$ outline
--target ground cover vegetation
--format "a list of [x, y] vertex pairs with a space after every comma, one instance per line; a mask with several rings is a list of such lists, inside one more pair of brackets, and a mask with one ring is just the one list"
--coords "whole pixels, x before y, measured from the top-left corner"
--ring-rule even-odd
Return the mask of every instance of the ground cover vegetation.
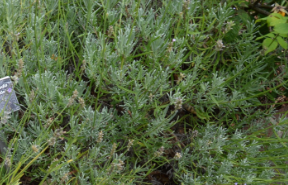
[[[1, 154], [0, 184], [124, 184], [269, 184], [284, 183], [288, 181], [287, 164], [287, 120], [285, 111], [287, 102], [287, 33], [278, 33], [270, 20], [268, 28], [266, 20], [276, 2], [283, 7], [275, 12], [275, 17], [285, 23], [285, 13], [286, 1], [206, 0], [201, 1], [143, 0], [4, 0], [0, 2], [0, 77], [9, 76], [13, 79], [14, 87], [21, 107], [21, 111], [10, 113], [1, 111], [1, 130], [7, 139], [8, 152]], [[262, 19], [259, 23], [255, 24], [255, 19]]]

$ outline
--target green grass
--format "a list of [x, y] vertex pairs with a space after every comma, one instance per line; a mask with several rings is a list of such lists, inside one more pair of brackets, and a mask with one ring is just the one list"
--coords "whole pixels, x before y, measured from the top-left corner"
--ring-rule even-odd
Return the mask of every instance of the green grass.
[[[46, 1], [18, 0], [0, 1], [0, 77], [11, 76], [14, 80], [14, 87], [22, 110], [11, 114], [9, 120], [4, 124], [5, 118], [2, 114], [1, 130], [7, 135], [8, 153], [2, 155], [0, 184], [88, 184], [228, 184], [272, 184], [288, 181], [287, 168], [287, 120], [285, 116], [269, 125], [276, 111], [287, 103], [287, 99], [277, 101], [277, 98], [287, 95], [287, 53], [279, 48], [267, 56], [262, 55], [261, 43], [254, 40], [259, 34], [259, 26], [253, 22], [253, 17], [241, 9], [241, 1], [227, 1], [226, 5], [218, 1], [173, 1], [167, 0], [157, 1], [141, 0], [135, 1], [121, 0], [52, 0]], [[194, 108], [190, 112], [183, 108], [183, 104]], [[267, 134], [269, 128], [273, 128], [271, 136]], [[4, 164], [10, 166], [10, 170], [6, 170]]]

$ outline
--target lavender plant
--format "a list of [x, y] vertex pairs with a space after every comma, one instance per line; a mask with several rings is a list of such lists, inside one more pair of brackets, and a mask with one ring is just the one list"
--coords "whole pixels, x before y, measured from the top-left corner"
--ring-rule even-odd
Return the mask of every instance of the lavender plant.
[[[0, 180], [1, 184], [16, 184], [30, 179], [28, 183], [45, 184], [204, 184], [269, 184], [278, 182], [285, 183], [287, 178], [286, 155], [287, 120], [285, 115], [279, 120], [275, 121], [275, 113], [287, 99], [283, 98], [281, 102], [275, 99], [287, 92], [287, 74], [279, 72], [279, 65], [283, 69], [287, 69], [287, 58], [285, 53], [279, 53], [283, 60], [279, 61], [274, 55], [261, 55], [261, 43], [255, 40], [258, 27], [236, 1], [200, 1], [192, 0], [174, 1], [86, 0], [20, 1], [0, 1], [0, 42], [0, 75], [13, 77], [15, 90], [22, 110], [9, 114], [2, 114], [0, 128], [7, 137], [7, 153], [1, 153]], [[268, 130], [273, 134], [267, 135]]]

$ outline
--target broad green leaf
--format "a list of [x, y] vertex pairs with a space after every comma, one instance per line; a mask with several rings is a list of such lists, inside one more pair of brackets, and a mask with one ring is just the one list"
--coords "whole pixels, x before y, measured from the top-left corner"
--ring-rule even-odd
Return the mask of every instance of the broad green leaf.
[[266, 36], [272, 38], [276, 37], [275, 36], [273, 33], [269, 33], [264, 36]]
[[263, 17], [265, 18], [257, 19], [255, 22], [255, 23], [260, 22], [264, 20], [267, 20], [267, 17]]
[[270, 38], [266, 38], [263, 42], [263, 48], [266, 49], [269, 47], [270, 47], [271, 43], [272, 45], [273, 39]]
[[279, 34], [279, 36], [287, 38], [288, 36], [288, 34]]
[[279, 36], [276, 38], [278, 42], [282, 48], [287, 49], [288, 48], [287, 43], [282, 37]]
[[279, 43], [275, 41], [270, 45], [270, 48], [269, 46], [265, 52], [265, 55], [273, 51], [277, 48], [278, 44]]
[[283, 23], [275, 25], [274, 30], [276, 32], [280, 34], [288, 34], [288, 23]]
[[283, 16], [277, 13], [274, 13], [270, 14], [267, 18], [267, 22], [268, 26], [275, 26], [282, 23], [286, 23], [286, 21], [283, 17]]
[[275, 40], [277, 39], [266, 38], [263, 42], [263, 47], [266, 51], [265, 50], [265, 55], [272, 51], [273, 51], [277, 48], [278, 44], [279, 43]]
[[284, 17], [279, 13], [271, 13], [269, 16], [271, 15], [280, 19], [284, 19]]
[[261, 38], [267, 37], [274, 38], [276, 36], [272, 33], [269, 33], [260, 37], [257, 37], [256, 40], [263, 39]]

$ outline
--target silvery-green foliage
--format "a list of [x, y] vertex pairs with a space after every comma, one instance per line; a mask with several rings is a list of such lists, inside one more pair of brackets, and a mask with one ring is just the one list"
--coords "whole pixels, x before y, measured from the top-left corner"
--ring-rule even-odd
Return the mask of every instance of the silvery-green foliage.
[[[30, 40], [34, 40], [35, 33], [33, 32], [35, 32], [33, 28], [32, 30], [32, 24], [31, 27], [26, 28], [25, 32], [26, 36], [24, 39], [24, 41], [27, 45], [28, 44], [32, 41]], [[35, 14], [31, 13], [30, 15], [31, 19], [35, 18], [32, 16], [35, 16]], [[34, 50], [35, 52], [35, 48], [31, 48], [33, 52]], [[32, 56], [28, 56], [26, 57], [31, 57]], [[27, 53], [30, 51], [26, 51]], [[30, 65], [32, 64], [27, 64]], [[35, 44], [34, 42], [33, 44]], [[32, 58], [28, 58], [30, 59]]]
[[212, 18], [212, 17], [217, 19], [218, 26], [217, 27], [219, 30], [224, 27], [223, 26], [226, 21], [230, 19], [233, 13], [233, 11], [232, 7], [228, 6], [227, 7], [227, 3], [224, 3], [224, 5], [220, 4], [219, 5], [217, 8], [213, 8], [212, 6], [211, 10], [209, 10], [210, 17]]
[[15, 42], [17, 39], [17, 32], [15, 31], [18, 24], [22, 24], [20, 23], [24, 21], [23, 20], [24, 17], [19, 15], [19, 14], [21, 7], [20, 3], [16, 0], [13, 0], [9, 1], [1, 1], [0, 4], [0, 20], [2, 29], [6, 31], [4, 32], [7, 32], [7, 38], [9, 42], [14, 40]]
[[173, 125], [173, 121], [171, 124], [171, 120], [175, 117], [176, 113], [177, 112], [175, 112], [171, 114], [167, 117], [166, 117], [169, 107], [167, 106], [164, 110], [160, 109], [156, 109], [154, 115], [155, 115], [155, 119], [152, 119], [149, 124], [148, 127], [147, 131], [146, 129], [146, 134], [152, 137], [152, 136], [160, 134], [165, 130]]
[[163, 20], [164, 15], [163, 14], [156, 18], [155, 20], [154, 31], [152, 32], [151, 39], [155, 39], [160, 37], [164, 39], [168, 37], [169, 30], [171, 26], [171, 18], [167, 18]]
[[[115, 53], [113, 51], [112, 47], [112, 43], [107, 43], [106, 41], [106, 37], [102, 34], [100, 33], [98, 38], [97, 39], [90, 33], [89, 33], [85, 41], [85, 51], [84, 58], [88, 65], [86, 72], [86, 73], [89, 78], [97, 80], [98, 84], [103, 79], [102, 74], [106, 74], [107, 72], [108, 71], [99, 71], [104, 69], [107, 70], [108, 67], [113, 66], [119, 66], [119, 63], [117, 63], [117, 58], [119, 61], [119, 56]], [[105, 66], [107, 67], [102, 67]]]
[[[139, 90], [135, 92], [135, 96], [132, 96], [132, 97], [128, 99], [124, 98], [124, 105], [122, 107], [128, 108], [128, 111], [130, 108], [133, 112], [134, 110], [138, 112], [137, 110], [139, 110], [144, 107], [147, 103], [148, 101], [148, 97], [144, 95], [147, 93], [144, 94], [140, 93], [142, 88], [140, 89]], [[133, 116], [135, 119], [136, 117], [140, 116], [140, 115], [135, 112], [137, 114], [133, 114]], [[137, 88], [137, 84], [136, 87], [134, 88]], [[136, 116], [135, 118], [134, 116]]]
[[196, 0], [191, 0], [189, 4], [188, 5], [188, 15], [192, 18], [196, 17], [196, 16], [195, 14], [199, 12], [197, 11], [199, 8], [201, 2]]
[[[19, 119], [18, 121], [17, 116], [18, 114], [16, 113], [9, 113], [7, 119], [9, 120], [8, 124], [9, 122], [9, 126], [8, 128], [6, 124], [1, 124], [1, 130], [2, 128], [5, 132], [12, 133], [14, 134], [16, 131], [17, 135], [19, 132], [18, 130], [20, 126], [19, 125]], [[4, 113], [2, 116], [1, 114], [1, 117], [5, 115]]]
[[[89, 153], [86, 161], [83, 160], [83, 164], [86, 164], [88, 168], [100, 168], [100, 165], [104, 163], [102, 162], [107, 162], [107, 156], [109, 156], [110, 152], [110, 145], [108, 149], [108, 143], [106, 146], [107, 148], [102, 147], [98, 146], [100, 147], [92, 146], [94, 147], [89, 147]], [[94, 145], [97, 145], [95, 142]]]
[[[82, 121], [82, 124], [78, 124], [79, 118], [73, 117], [71, 117], [69, 124], [71, 127], [71, 135], [73, 135], [73, 137], [78, 138], [78, 141], [89, 142], [89, 145], [96, 142], [97, 139], [100, 131], [103, 130], [109, 129], [114, 127], [112, 120], [113, 120], [113, 115], [115, 114], [112, 109], [103, 108], [101, 112], [95, 111], [90, 107], [89, 107], [81, 112]], [[108, 137], [108, 133], [104, 133], [104, 139]], [[111, 134], [112, 134], [117, 131], [114, 129]]]
[[155, 26], [154, 20], [155, 14], [155, 13], [153, 9], [147, 10], [145, 11], [141, 6], [138, 10], [138, 16], [137, 27], [142, 35], [145, 41], [149, 41], [148, 40], [150, 37], [151, 33], [152, 33]]
[[167, 67], [164, 71], [161, 66], [157, 71], [156, 69], [146, 73], [143, 81], [142, 82], [144, 89], [151, 93], [153, 95], [158, 96], [158, 92], [157, 94], [153, 94], [160, 90], [164, 90], [169, 89], [170, 85], [166, 83], [164, 83], [169, 77], [170, 69]]
[[[30, 83], [32, 87], [34, 87], [39, 99], [44, 100], [47, 102], [46, 106], [52, 105], [52, 104], [57, 102], [64, 107], [68, 104], [68, 100], [72, 95], [72, 91], [77, 90], [79, 94], [77, 95], [81, 97], [82, 93], [84, 89], [85, 82], [77, 82], [74, 80], [69, 80], [72, 78], [64, 72], [53, 73], [50, 71], [45, 71], [45, 72], [41, 74], [37, 73], [30, 78]], [[28, 101], [27, 104], [31, 104]], [[69, 94], [66, 93], [69, 92]]]
[[120, 12], [115, 9], [113, 9], [109, 11], [108, 10], [106, 14], [108, 21], [111, 25], [116, 22], [119, 16]]
[[[257, 109], [261, 103], [257, 96], [268, 86], [278, 84], [279, 79], [270, 78], [276, 70], [275, 66], [271, 67], [268, 59], [259, 54], [259, 43], [255, 42], [255, 32], [257, 28], [253, 22], [239, 19], [240, 14], [231, 8], [233, 1], [225, 3], [193, 0], [174, 1], [168, 0], [159, 1], [143, 0], [138, 1], [128, 0], [35, 1], [31, 0], [21, 1], [0, 1], [1, 36], [0, 41], [0, 74], [13, 76], [19, 69], [18, 61], [22, 58], [24, 62], [24, 68], [15, 87], [21, 106], [19, 114], [12, 114], [10, 119], [0, 127], [9, 137], [9, 147], [13, 149], [13, 168], [32, 163], [25, 173], [32, 176], [37, 182], [46, 176], [57, 184], [73, 183], [88, 184], [124, 184], [147, 183], [147, 178], [151, 172], [171, 164], [174, 171], [169, 180], [181, 184], [213, 184], [254, 183], [258, 181], [270, 180], [276, 177], [273, 167], [277, 167], [286, 160], [285, 142], [287, 137], [285, 119], [274, 123], [274, 132], [282, 134], [279, 140], [274, 134], [270, 139], [259, 134], [269, 123], [273, 110], [261, 111]], [[65, 130], [53, 146], [49, 141], [60, 127]], [[196, 109], [198, 115], [190, 114], [181, 107], [183, 103], [191, 105]], [[236, 25], [231, 29], [236, 33], [232, 36], [225, 32], [227, 23], [234, 21]], [[161, 145], [165, 148], [161, 157], [154, 158]], [[221, 41], [225, 47], [215, 51], [216, 41]], [[198, 130], [198, 136], [187, 134], [189, 129]], [[33, 159], [47, 146], [49, 148], [37, 159]], [[171, 157], [174, 150], [180, 153], [182, 157]], [[184, 131], [185, 135], [178, 133], [172, 126]], [[71, 98], [76, 89], [79, 97]], [[134, 140], [133, 145], [127, 150], [130, 140]], [[271, 101], [274, 94], [264, 97]], [[251, 127], [246, 130], [239, 130], [247, 125]], [[259, 117], [263, 117], [263, 121], [259, 121]], [[32, 145], [37, 147], [32, 150]]]
[[171, 90], [169, 94], [167, 94], [169, 98], [170, 102], [171, 105], [172, 103], [172, 105], [176, 103], [178, 99], [181, 99], [183, 103], [184, 101], [185, 96], [183, 96], [180, 90], [181, 89], [177, 89], [175, 93], [172, 93]]
[[[58, 85], [56, 80], [57, 80], [56, 76], [53, 75], [55, 74], [49, 71], [45, 71], [45, 73], [40, 75], [41, 74], [36, 74], [32, 77], [31, 81], [34, 86], [39, 88], [39, 96], [43, 99], [52, 101], [56, 101], [57, 96], [59, 92], [58, 89]], [[61, 82], [61, 83], [63, 82], [59, 81], [57, 82]]]
[[127, 65], [127, 67], [128, 67], [130, 71], [129, 73], [129, 77], [130, 79], [134, 79], [136, 81], [144, 80], [142, 79], [147, 76], [147, 69], [142, 65], [141, 65], [140, 61], [136, 61], [134, 60], [133, 62]]
[[41, 135], [41, 136], [45, 135], [43, 133], [42, 125], [40, 125], [38, 121], [29, 121], [29, 127], [27, 129], [28, 132], [32, 134], [31, 135], [35, 136], [33, 137], [36, 138]]
[[183, 62], [182, 59], [186, 50], [186, 49], [177, 50], [179, 49], [176, 46], [173, 50], [173, 52], [170, 52], [169, 55], [164, 64], [166, 63], [167, 66], [171, 66], [176, 68], [180, 67]]
[[58, 4], [58, 0], [52, 0], [50, 1], [42, 1], [39, 3], [44, 3], [46, 8], [48, 9], [51, 14], [56, 13], [56, 11], [58, 6], [57, 2]]
[[[13, 153], [13, 161], [17, 164], [20, 160], [22, 158], [26, 158], [32, 153], [31, 144], [33, 142], [33, 138], [31, 137], [27, 131], [22, 131], [21, 134], [17, 140], [17, 144], [12, 145], [12, 148], [14, 148]], [[30, 161], [25, 161], [25, 165], [26, 164]]]
[[66, 142], [65, 141], [65, 146], [63, 148], [63, 152], [64, 152], [66, 157], [65, 158], [66, 160], [70, 160], [72, 159], [73, 161], [77, 160], [77, 156], [79, 155], [80, 149], [79, 147], [74, 144], [70, 144]]
[[[144, 18], [143, 16], [138, 18], [144, 23], [138, 26], [140, 31], [143, 35], [145, 40], [149, 42], [149, 46], [145, 46], [145, 50], [144, 51], [150, 52], [152, 53], [148, 55], [152, 60], [154, 62], [158, 61], [161, 57], [163, 57], [168, 45], [167, 38], [168, 37], [167, 33], [169, 33], [169, 28], [171, 24], [171, 19], [163, 19], [163, 15], [160, 15], [156, 20], [154, 14], [153, 10], [150, 10], [148, 16]], [[157, 65], [157, 63], [154, 64]]]
[[[50, 39], [46, 39], [45, 37], [40, 36], [41, 32], [41, 30], [39, 30], [40, 33], [34, 31], [36, 30], [31, 29], [26, 29], [26, 32], [27, 38], [25, 42], [30, 45], [31, 41], [31, 40], [35, 40], [35, 34], [40, 34], [39, 35], [36, 41], [31, 44], [33, 45], [32, 49], [22, 51], [25, 56], [24, 61], [28, 61], [25, 63], [27, 70], [28, 73], [32, 73], [40, 66], [48, 70], [55, 70], [59, 69], [59, 62], [57, 59], [55, 60], [56, 57], [61, 58], [60, 54], [58, 53], [57, 52], [57, 40], [53, 40], [56, 38], [52, 37]], [[37, 56], [36, 54], [37, 50], [35, 50], [35, 48], [39, 48], [43, 49], [45, 53], [44, 57]], [[38, 42], [42, 44], [37, 45], [37, 41]]]
[[[202, 184], [207, 183], [217, 184], [232, 183], [232, 179], [223, 178], [226, 176], [233, 176], [242, 178], [243, 182], [249, 183], [256, 182], [260, 177], [270, 179], [274, 174], [273, 169], [267, 169], [260, 173], [257, 168], [252, 168], [255, 166], [267, 165], [266, 161], [260, 160], [268, 155], [261, 153], [261, 145], [254, 140], [251, 141], [245, 140], [245, 136], [239, 131], [237, 131], [229, 138], [227, 134], [227, 130], [220, 127], [216, 127], [209, 124], [200, 131], [198, 136], [192, 140], [191, 147], [186, 149], [183, 153], [183, 157], [179, 161], [179, 171], [183, 168], [188, 170], [193, 166], [201, 172], [196, 176], [191, 171], [191, 175], [185, 174], [180, 177], [180, 182], [189, 182], [193, 184], [200, 183]], [[239, 158], [241, 153], [246, 153], [246, 158]]]
[[[117, 164], [117, 163], [121, 158], [125, 163], [125, 161], [122, 155], [118, 156], [119, 155], [115, 155], [115, 159], [112, 161], [106, 159], [109, 155], [109, 151], [105, 151], [107, 150], [102, 146], [101, 148], [99, 147], [93, 147], [89, 148], [89, 153], [87, 153], [87, 157], [84, 161], [82, 158], [79, 162], [79, 169], [82, 173], [78, 174], [78, 175], [83, 181], [84, 184], [84, 179], [89, 179], [95, 183], [97, 182], [99, 183], [105, 181], [111, 181], [112, 178], [119, 173], [121, 174], [121, 170], [120, 172], [119, 170], [117, 174], [117, 168], [114, 168], [113, 164]], [[87, 169], [94, 169], [88, 173], [87, 174]], [[109, 174], [109, 176], [106, 175]]]
[[[69, 164], [65, 161], [59, 161], [61, 162], [56, 161], [56, 163], [55, 161], [53, 165], [53, 162], [51, 163], [50, 170], [56, 169], [50, 173], [52, 177], [54, 183], [64, 184], [68, 181], [69, 177], [68, 177], [70, 170], [70, 164]], [[66, 177], [67, 175], [67, 178], [64, 177]]]
[[[97, 3], [101, 4], [101, 6], [106, 7], [104, 8], [108, 10], [108, 11], [113, 9], [114, 8], [116, 7], [119, 2], [118, 0], [111, 0], [107, 1], [98, 1]], [[88, 0], [90, 1], [92, 0]]]
[[90, 185], [93, 183], [89, 182], [89, 176], [87, 176], [83, 171], [86, 169], [81, 169], [82, 172], [78, 175], [77, 174], [77, 179], [78, 179], [80, 184], [83, 185]]
[[196, 185], [201, 183], [201, 177], [199, 176], [195, 178], [193, 173], [185, 173], [187, 174], [183, 174], [180, 178], [181, 178], [180, 180], [183, 184], [187, 184]]
[[[208, 125], [203, 134], [202, 133], [202, 138], [199, 137], [196, 142], [197, 148], [199, 147], [199, 150], [202, 151], [212, 150], [216, 152], [221, 154], [223, 150], [222, 148], [226, 143], [227, 137], [226, 139], [225, 133], [225, 129], [221, 128], [215, 129], [215, 127]], [[214, 129], [216, 130], [213, 130]]]
[[156, 38], [152, 37], [151, 45], [150, 43], [152, 53], [149, 55], [149, 59], [150, 57], [151, 59], [155, 64], [155, 65], [159, 65], [158, 62], [158, 61], [162, 56], [163, 58], [163, 53], [166, 51], [168, 43], [165, 40], [165, 39], [158, 36], [154, 37]]
[[176, 2], [168, 1], [163, 1], [164, 8], [161, 10], [165, 10], [167, 9], [170, 10], [166, 13], [168, 13], [172, 16], [176, 14], [177, 15], [181, 12], [182, 12], [183, 1], [182, 0], [180, 1], [174, 1]]
[[[122, 14], [124, 15], [128, 13], [124, 10], [126, 9], [126, 11], [129, 4], [130, 6], [131, 4], [132, 8], [128, 9], [131, 11], [131, 14], [133, 10], [133, 4], [134, 6], [138, 3], [131, 3], [131, 0], [121, 0], [123, 1], [119, 1], [118, 5], [117, 3], [117, 9], [118, 7], [121, 13]], [[127, 14], [126, 16], [128, 16]]]
[[[197, 102], [196, 108], [197, 106], [201, 109], [205, 106], [205, 107], [209, 106], [211, 110], [216, 108], [221, 107], [221, 110], [225, 110], [231, 111], [236, 110], [235, 107], [246, 106], [252, 105], [251, 103], [255, 104], [260, 102], [255, 98], [250, 98], [244, 101], [245, 97], [246, 97], [256, 93], [261, 89], [262, 89], [266, 86], [260, 82], [264, 80], [263, 74], [265, 76], [268, 74], [262, 71], [268, 65], [261, 61], [257, 60], [259, 53], [253, 53], [257, 44], [252, 42], [244, 44], [247, 41], [243, 40], [239, 40], [236, 49], [242, 54], [237, 59], [237, 63], [236, 68], [232, 69], [232, 72], [224, 70], [224, 68], [215, 73], [211, 76], [212, 80], [207, 80], [204, 78], [200, 79], [200, 85], [194, 83], [193, 89], [197, 88], [197, 92], [187, 96], [187, 99], [195, 99], [192, 101]], [[195, 67], [193, 73], [193, 77], [197, 80], [197, 71], [205, 66], [197, 62], [204, 57], [197, 56], [194, 60], [195, 60]], [[244, 112], [249, 111], [249, 109], [243, 109]], [[255, 70], [254, 66], [257, 66], [257, 70]], [[257, 84], [257, 88], [255, 85], [252, 84]], [[202, 105], [198, 106], [198, 103]]]
[[[67, 18], [65, 22], [60, 23], [61, 26], [62, 24], [62, 28], [67, 35], [69, 35], [71, 33], [76, 32], [76, 34], [81, 34], [78, 30], [79, 24], [77, 24], [77, 9], [76, 7], [72, 8], [72, 7], [68, 9], [66, 14]], [[92, 23], [90, 24], [95, 24], [96, 22], [96, 17], [94, 12], [94, 17], [92, 13], [91, 16], [91, 20], [88, 21]], [[72, 39], [71, 37], [71, 41], [78, 40], [76, 39]]]
[[[118, 67], [114, 67], [110, 66], [108, 72], [109, 70], [109, 74], [111, 74], [110, 79], [113, 84], [122, 86], [126, 86], [132, 83], [134, 82], [132, 81], [126, 81], [124, 80], [126, 75], [129, 75], [130, 71], [128, 67], [129, 66], [124, 66], [122, 69]], [[126, 91], [122, 89], [124, 93]]]
[[122, 60], [122, 58], [127, 58], [132, 51], [133, 48], [136, 43], [137, 40], [135, 40], [135, 28], [131, 27], [131, 25], [127, 25], [124, 29], [120, 29], [118, 33], [116, 45], [117, 50], [118, 54]]

